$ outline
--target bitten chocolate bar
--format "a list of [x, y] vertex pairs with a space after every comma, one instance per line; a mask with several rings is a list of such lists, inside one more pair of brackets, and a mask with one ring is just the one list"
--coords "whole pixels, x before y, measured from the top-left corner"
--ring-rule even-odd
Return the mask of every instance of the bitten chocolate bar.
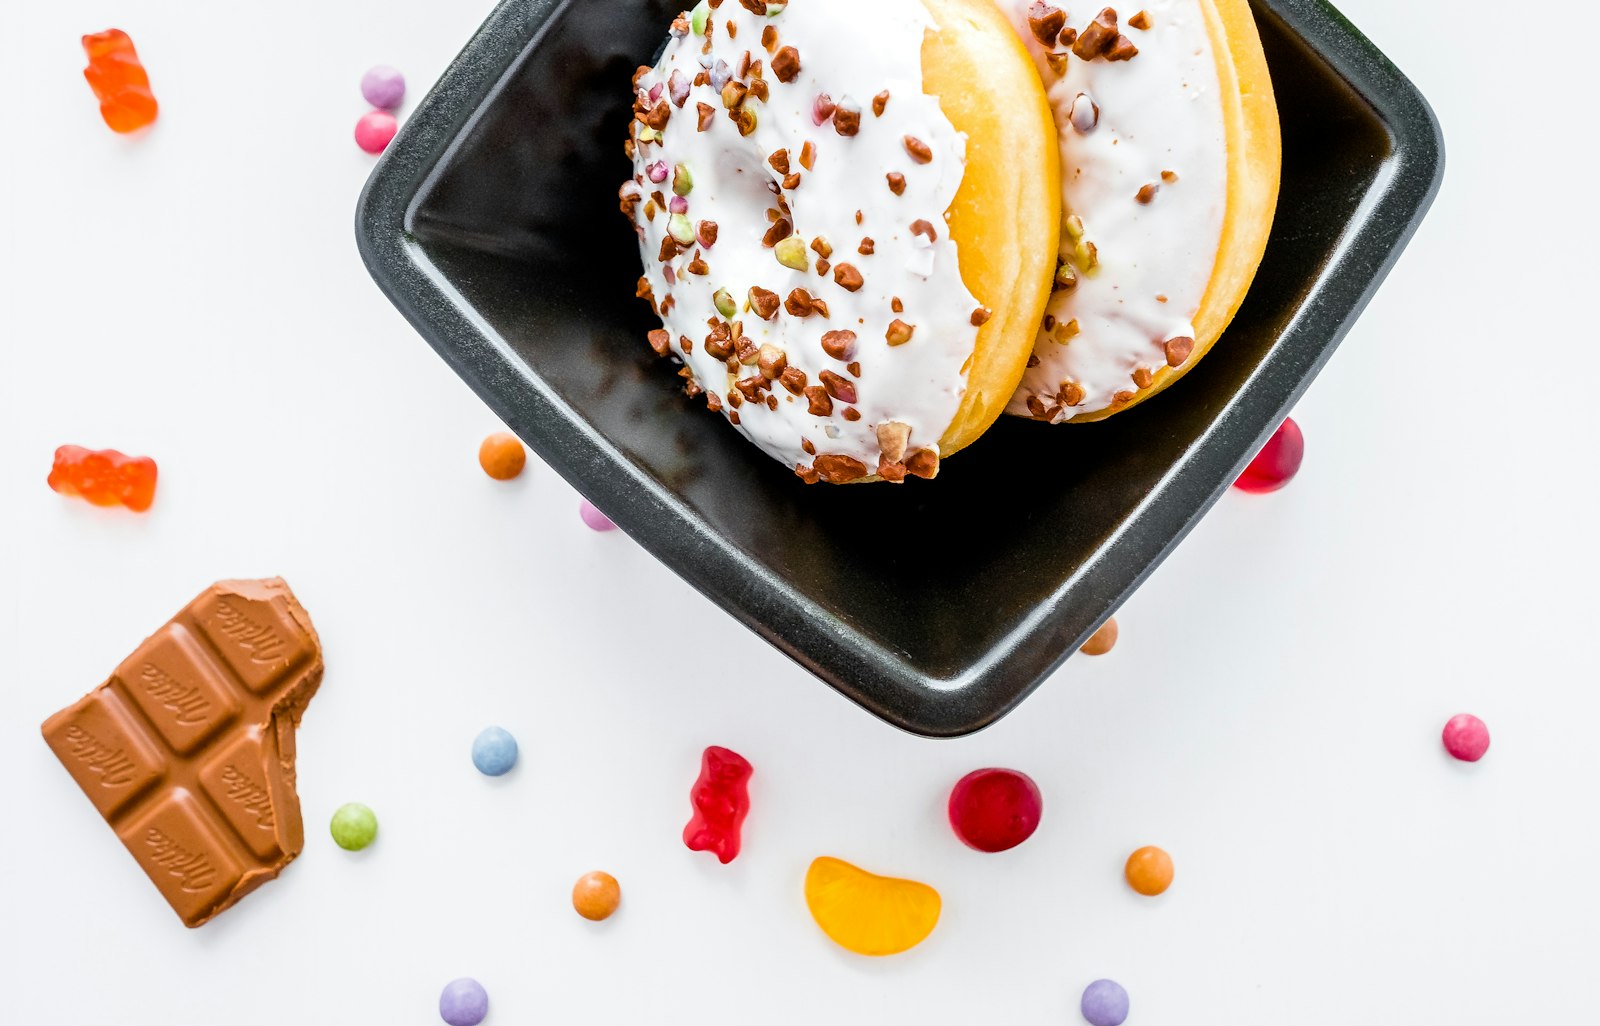
[[43, 723], [46, 742], [187, 926], [201, 925], [280, 872], [302, 850], [303, 830], [295, 784], [295, 730], [323, 675], [321, 645], [309, 617], [282, 579], [221, 582], [210, 587], [137, 648], [101, 686]]

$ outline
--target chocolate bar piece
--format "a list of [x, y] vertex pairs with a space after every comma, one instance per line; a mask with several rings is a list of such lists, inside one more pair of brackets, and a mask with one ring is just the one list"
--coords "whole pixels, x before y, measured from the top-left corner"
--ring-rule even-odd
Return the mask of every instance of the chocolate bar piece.
[[219, 582], [204, 592], [134, 651], [101, 686], [45, 722], [41, 730], [47, 743], [187, 926], [200, 926], [279, 872], [301, 852], [303, 831], [295, 783], [295, 730], [323, 675], [321, 644], [307, 614], [282, 579]]

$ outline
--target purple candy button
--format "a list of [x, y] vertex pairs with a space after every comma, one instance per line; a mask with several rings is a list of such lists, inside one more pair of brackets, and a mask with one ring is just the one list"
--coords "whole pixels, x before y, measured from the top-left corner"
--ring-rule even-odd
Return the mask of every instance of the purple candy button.
[[1128, 1017], [1130, 1005], [1129, 996], [1122, 986], [1109, 979], [1101, 979], [1093, 982], [1084, 991], [1081, 1002], [1081, 1014], [1093, 1026], [1121, 1026]]
[[401, 106], [405, 93], [405, 79], [402, 73], [392, 67], [380, 65], [372, 68], [366, 72], [361, 81], [361, 92], [366, 101], [376, 108], [388, 110], [393, 110]]
[[616, 529], [616, 525], [586, 498], [580, 505], [580, 517], [587, 526], [596, 532], [608, 532]]
[[462, 978], [448, 983], [440, 995], [439, 1008], [442, 1019], [451, 1026], [478, 1026], [488, 1014], [488, 996], [482, 985], [472, 978]]

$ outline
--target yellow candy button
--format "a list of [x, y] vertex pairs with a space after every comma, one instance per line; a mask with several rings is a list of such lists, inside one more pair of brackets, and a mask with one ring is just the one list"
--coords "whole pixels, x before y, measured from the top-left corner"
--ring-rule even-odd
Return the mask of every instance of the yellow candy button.
[[828, 937], [845, 949], [866, 956], [886, 956], [906, 951], [927, 939], [937, 924], [941, 910], [941, 897], [935, 889], [919, 882], [875, 875], [836, 858], [819, 857], [810, 865], [805, 882], [806, 901], [813, 918]]

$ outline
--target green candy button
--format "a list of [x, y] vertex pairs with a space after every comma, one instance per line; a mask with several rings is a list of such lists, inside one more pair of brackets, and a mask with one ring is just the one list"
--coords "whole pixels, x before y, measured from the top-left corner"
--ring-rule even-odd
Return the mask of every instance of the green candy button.
[[347, 851], [359, 851], [370, 845], [377, 835], [378, 826], [376, 816], [369, 807], [359, 803], [349, 803], [340, 807], [333, 816], [330, 825], [330, 832], [336, 844]]

